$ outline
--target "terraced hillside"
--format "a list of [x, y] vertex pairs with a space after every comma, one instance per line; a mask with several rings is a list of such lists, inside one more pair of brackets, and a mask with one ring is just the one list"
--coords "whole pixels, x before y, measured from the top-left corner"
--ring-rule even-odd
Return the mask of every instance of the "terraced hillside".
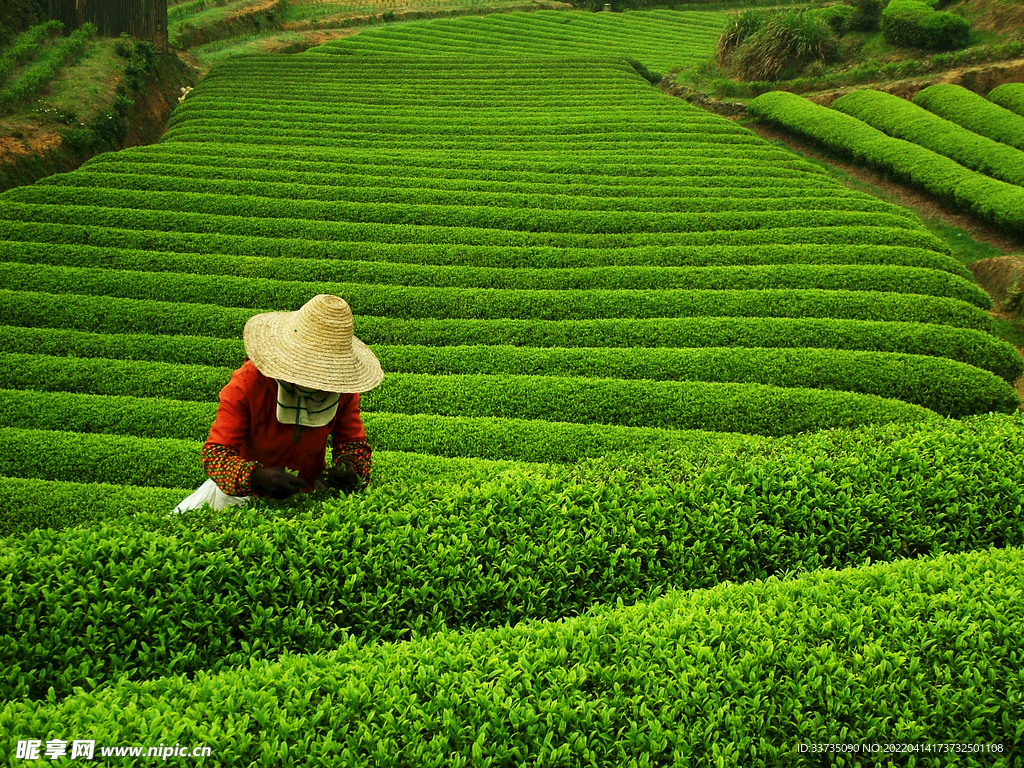
[[641, 62], [652, 71], [701, 64], [710, 54], [728, 18], [726, 13], [718, 11], [680, 13], [666, 9], [644, 12], [602, 13], [551, 11], [517, 12], [451, 19], [438, 19], [420, 23], [370, 29], [354, 37], [324, 44], [310, 52], [358, 55], [456, 57], [475, 56], [525, 58], [565, 57], [586, 58], [615, 56]]
[[[796, 764], [802, 741], [969, 740], [994, 745], [962, 765], [1007, 765], [1022, 730], [1020, 547], [1024, 542], [1023, 424], [1012, 384], [1024, 367], [1015, 349], [991, 336], [987, 297], [911, 214], [841, 186], [813, 167], [734, 124], [661, 94], [624, 58], [557, 58], [550, 49], [496, 50], [477, 19], [448, 26], [410, 57], [407, 33], [359, 37], [308, 54], [243, 58], [219, 67], [185, 100], [161, 144], [99, 156], [78, 171], [0, 195], [0, 353], [7, 376], [0, 396], [3, 552], [0, 728], [22, 739], [94, 738], [101, 744], [208, 743], [219, 765], [311, 765]], [[321, 292], [344, 296], [387, 375], [360, 403], [375, 462], [372, 489], [346, 499], [169, 516], [165, 513], [204, 478], [198, 459], [223, 385], [244, 357], [240, 330], [254, 312], [294, 309]]]

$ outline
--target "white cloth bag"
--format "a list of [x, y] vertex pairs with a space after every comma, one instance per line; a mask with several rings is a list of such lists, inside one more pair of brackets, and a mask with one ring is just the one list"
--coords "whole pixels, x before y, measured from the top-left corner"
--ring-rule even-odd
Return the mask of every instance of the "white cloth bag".
[[209, 504], [213, 508], [218, 510], [230, 506], [243, 504], [249, 500], [249, 496], [241, 497], [226, 495], [216, 484], [211, 477], [195, 491], [179, 503], [172, 512], [180, 512], [201, 507], [205, 504]]

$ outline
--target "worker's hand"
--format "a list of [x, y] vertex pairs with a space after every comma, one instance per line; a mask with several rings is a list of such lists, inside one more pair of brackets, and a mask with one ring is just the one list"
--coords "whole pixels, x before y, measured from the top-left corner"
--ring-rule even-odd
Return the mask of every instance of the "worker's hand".
[[253, 469], [250, 481], [252, 487], [257, 492], [277, 500], [286, 499], [302, 489], [308, 484], [301, 478], [291, 474], [281, 467], [270, 467], [258, 466]]
[[340, 460], [336, 466], [325, 470], [321, 477], [328, 485], [349, 494], [358, 489], [363, 485], [362, 478], [356, 473], [351, 464], [345, 460]]

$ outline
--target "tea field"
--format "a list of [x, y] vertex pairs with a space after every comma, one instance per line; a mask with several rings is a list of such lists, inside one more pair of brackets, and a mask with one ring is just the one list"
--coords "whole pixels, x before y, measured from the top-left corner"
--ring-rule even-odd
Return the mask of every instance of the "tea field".
[[[211, 765], [537, 766], [820, 765], [800, 744], [858, 745], [829, 755], [832, 765], [906, 764], [897, 744], [971, 744], [917, 752], [914, 765], [1016, 766], [1024, 736], [1024, 425], [1013, 383], [1024, 371], [1020, 353], [993, 335], [987, 294], [912, 213], [846, 188], [790, 151], [652, 88], [650, 72], [711, 51], [714, 14], [537, 12], [388, 26], [299, 54], [238, 57], [215, 68], [178, 108], [161, 143], [98, 156], [78, 170], [0, 195], [0, 534], [0, 690], [0, 759], [18, 766], [17, 741], [95, 740], [97, 746], [208, 745]], [[295, 309], [321, 292], [345, 297], [387, 376], [360, 404], [375, 463], [370, 488], [351, 497], [167, 514], [205, 478], [199, 459], [224, 383], [243, 360], [242, 325], [256, 312]]]
[[964, 210], [1010, 234], [1020, 236], [1024, 231], [1024, 118], [963, 87], [951, 84], [935, 84], [919, 91], [912, 102], [879, 91], [857, 90], [837, 99], [830, 109], [783, 90], [765, 93], [751, 101], [747, 112], [755, 117], [806, 138], [839, 155], [881, 171], [885, 175], [919, 188], [945, 202], [952, 210]]

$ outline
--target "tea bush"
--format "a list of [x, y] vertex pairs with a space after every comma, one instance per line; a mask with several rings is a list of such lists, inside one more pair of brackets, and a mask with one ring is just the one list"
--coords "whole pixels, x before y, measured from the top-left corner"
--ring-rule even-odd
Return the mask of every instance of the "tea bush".
[[[864, 739], [866, 743], [974, 743], [987, 745], [985, 753], [967, 753], [958, 762], [966, 766], [1009, 765], [1022, 732], [1014, 705], [1020, 695], [1022, 557], [1019, 548], [858, 567], [692, 592], [674, 591], [648, 604], [607, 606], [555, 623], [529, 623], [470, 632], [447, 631], [401, 643], [366, 646], [345, 637], [324, 654], [282, 656], [212, 673], [166, 675], [38, 703], [10, 701], [0, 711], [0, 726], [12, 732], [30, 722], [43, 740], [87, 731], [101, 743], [124, 744], [147, 740], [211, 746], [223, 763], [305, 766], [339, 762], [375, 766], [584, 763], [603, 767], [681, 761], [692, 764], [738, 762], [758, 768], [799, 761], [798, 744]], [[833, 762], [839, 766], [863, 764], [863, 754], [837, 754]], [[914, 760], [934, 767], [948, 761], [946, 754]], [[926, 662], [941, 653], [941, 665]], [[893, 707], [903, 714], [893, 724]]]
[[832, 104], [832, 108], [857, 118], [893, 137], [904, 139], [946, 156], [969, 168], [1018, 186], [1024, 186], [1024, 152], [967, 130], [924, 109], [902, 98], [874, 90], [860, 90], [839, 98]]
[[952, 50], [964, 47], [969, 43], [970, 26], [967, 20], [956, 14], [934, 10], [933, 6], [921, 0], [891, 0], [881, 14], [881, 31], [886, 41], [895, 46], [912, 47], [933, 50]]
[[[1024, 216], [1021, 212], [1024, 204], [1024, 188], [986, 177], [965, 168], [955, 161], [917, 145], [890, 137], [854, 117], [814, 104], [803, 98], [787, 92], [765, 93], [750, 102], [749, 108], [752, 114], [807, 136], [834, 151], [892, 174], [952, 203], [965, 206], [981, 218], [1014, 232], [1024, 232]], [[915, 103], [926, 107], [937, 106], [938, 101], [922, 95], [936, 86], [931, 86], [915, 95]]]
[[987, 94], [987, 98], [993, 103], [1019, 115], [1024, 116], [1024, 84], [1018, 83], [1007, 83], [993, 89]]
[[950, 84], [936, 84], [923, 89], [914, 96], [914, 103], [973, 132], [1024, 151], [1024, 117], [1008, 110], [961, 86]]
[[[1024, 540], [1024, 479], [1017, 456], [1024, 445], [1024, 423], [1019, 415], [911, 426], [906, 424], [796, 437], [697, 456], [689, 451], [666, 455], [615, 454], [544, 477], [481, 472], [459, 484], [392, 484], [281, 520], [258, 508], [222, 510], [219, 522], [193, 530], [189, 520], [157, 516], [78, 529], [33, 531], [6, 547], [2, 601], [18, 610], [4, 612], [4, 697], [46, 698], [50, 686], [59, 698], [108, 680], [225, 669], [247, 658], [270, 659], [282, 652], [326, 651], [352, 634], [361, 642], [392, 641], [450, 628], [468, 629], [575, 615], [598, 603], [644, 600], [670, 587], [695, 589], [801, 571], [937, 553], [1020, 546]], [[32, 635], [16, 632], [31, 623]]]
[[[1018, 549], [1022, 539], [1021, 415], [944, 416], [1013, 408], [1024, 357], [994, 335], [987, 297], [914, 214], [845, 188], [820, 169], [731, 122], [666, 96], [640, 74], [710, 57], [723, 15], [659, 11], [648, 14], [502, 14], [380, 27], [302, 54], [240, 57], [214, 69], [180, 107], [161, 143], [97, 157], [77, 171], [0, 196], [0, 606], [0, 729], [30, 738], [94, 737], [99, 744], [203, 739], [221, 764], [516, 764], [785, 764], [802, 739], [1017, 738]], [[295, 310], [317, 293], [337, 293], [352, 304], [356, 334], [381, 357], [386, 379], [360, 401], [374, 460], [370, 486], [350, 496], [316, 495], [171, 515], [170, 508], [206, 479], [199, 457], [228, 375], [243, 362], [242, 327], [257, 312]]]

